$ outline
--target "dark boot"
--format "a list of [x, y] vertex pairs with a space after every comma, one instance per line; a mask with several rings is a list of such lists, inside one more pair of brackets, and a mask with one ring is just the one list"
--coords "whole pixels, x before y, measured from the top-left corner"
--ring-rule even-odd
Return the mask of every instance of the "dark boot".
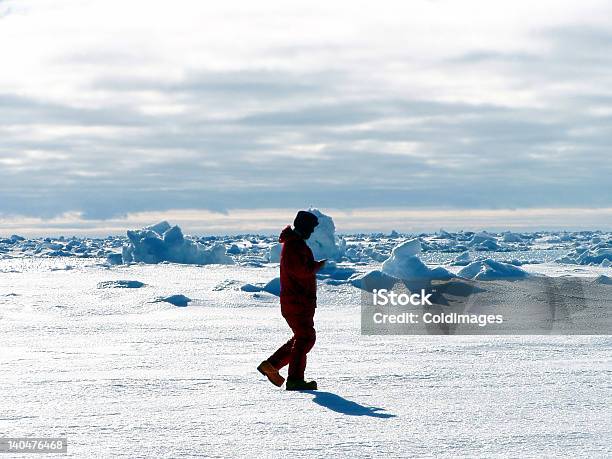
[[307, 381], [300, 379], [296, 379], [289, 377], [286, 382], [286, 390], [290, 391], [313, 390], [317, 390], [317, 385], [316, 381]]

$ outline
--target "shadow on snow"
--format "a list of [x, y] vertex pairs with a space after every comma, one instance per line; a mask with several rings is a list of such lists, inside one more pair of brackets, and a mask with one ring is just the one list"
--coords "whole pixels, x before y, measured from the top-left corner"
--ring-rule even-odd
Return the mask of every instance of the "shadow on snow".
[[385, 410], [382, 408], [365, 406], [353, 401], [344, 398], [336, 394], [322, 391], [301, 391], [314, 395], [313, 402], [321, 406], [342, 414], [354, 416], [367, 416], [381, 418], [388, 418], [395, 417], [397, 415], [379, 412]]

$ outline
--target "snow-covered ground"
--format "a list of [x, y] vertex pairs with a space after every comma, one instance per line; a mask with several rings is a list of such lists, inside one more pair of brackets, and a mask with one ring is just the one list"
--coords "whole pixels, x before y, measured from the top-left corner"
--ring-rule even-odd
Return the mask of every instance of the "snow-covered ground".
[[[360, 290], [349, 284], [320, 282], [316, 319], [317, 343], [311, 354], [306, 376], [319, 381], [319, 392], [290, 393], [270, 385], [254, 368], [290, 335], [279, 313], [278, 297], [264, 291], [248, 292], [240, 289], [245, 284], [264, 284], [278, 275], [278, 264], [265, 263], [251, 247], [263, 243], [253, 237], [234, 240], [237, 265], [136, 264], [113, 266], [106, 263], [105, 251], [120, 248], [124, 241], [76, 242], [67, 250], [56, 245], [32, 254], [14, 247], [27, 241], [7, 243], [0, 264], [1, 409], [0, 430], [6, 436], [68, 436], [69, 455], [76, 457], [170, 457], [189, 456], [296, 457], [518, 456], [610, 457], [612, 453], [611, 381], [611, 336], [361, 336], [360, 331]], [[359, 248], [349, 239], [348, 248], [365, 255], [367, 246], [384, 255], [381, 260], [344, 261], [360, 274], [378, 268], [395, 243], [381, 237], [359, 236]], [[554, 263], [548, 263], [522, 265], [526, 271], [544, 271], [549, 275], [612, 275], [611, 268]], [[90, 256], [44, 256], [39, 252], [69, 251], [91, 245]], [[180, 294], [191, 299], [187, 307], [179, 307], [159, 299]], [[422, 257], [428, 262], [441, 257], [450, 260], [458, 254], [424, 250]], [[533, 244], [524, 252], [524, 258], [546, 260]], [[461, 266], [447, 266], [455, 273]]]

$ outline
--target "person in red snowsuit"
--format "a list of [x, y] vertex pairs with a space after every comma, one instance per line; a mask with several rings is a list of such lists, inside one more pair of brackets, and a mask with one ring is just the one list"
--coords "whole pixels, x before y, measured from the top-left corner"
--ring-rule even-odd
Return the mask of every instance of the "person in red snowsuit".
[[310, 212], [299, 211], [294, 221], [294, 230], [289, 225], [280, 233], [279, 242], [283, 243], [280, 259], [280, 293], [281, 313], [293, 332], [293, 336], [271, 356], [259, 365], [258, 370], [277, 386], [282, 386], [284, 379], [277, 371], [289, 364], [286, 390], [317, 389], [316, 381], [304, 381], [307, 354], [312, 348], [316, 339], [316, 333], [314, 327], [314, 316], [316, 305], [316, 273], [325, 265], [325, 260], [315, 261], [311, 250], [305, 242], [310, 236], [318, 224], [318, 218]]

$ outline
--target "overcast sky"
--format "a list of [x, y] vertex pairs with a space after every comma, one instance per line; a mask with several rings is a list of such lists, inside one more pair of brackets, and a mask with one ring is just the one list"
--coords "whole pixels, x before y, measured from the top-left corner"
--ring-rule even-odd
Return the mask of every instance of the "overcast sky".
[[[346, 229], [384, 229], [401, 221], [379, 222], [397, 208], [409, 213], [420, 208], [447, 211], [434, 225], [442, 227], [447, 219], [469, 227], [471, 210], [514, 209], [528, 228], [533, 209], [612, 209], [612, 3], [605, 1], [367, 1], [247, 2], [68, 0], [0, 1], [0, 222], [12, 231], [62, 222], [69, 228], [106, 228], [105, 222], [136, 222], [135, 215], [162, 216], [189, 211], [191, 215], [251, 215], [240, 220], [242, 229], [268, 229], [258, 219], [270, 209], [283, 209], [281, 218], [309, 205], [346, 213]], [[369, 214], [370, 227], [351, 217], [357, 209], [386, 208], [379, 219]], [[609, 230], [611, 212], [585, 212], [595, 225]], [[558, 210], [554, 226], [562, 226], [567, 210]], [[196, 229], [210, 232], [204, 220]], [[579, 216], [565, 226], [578, 225]]]

